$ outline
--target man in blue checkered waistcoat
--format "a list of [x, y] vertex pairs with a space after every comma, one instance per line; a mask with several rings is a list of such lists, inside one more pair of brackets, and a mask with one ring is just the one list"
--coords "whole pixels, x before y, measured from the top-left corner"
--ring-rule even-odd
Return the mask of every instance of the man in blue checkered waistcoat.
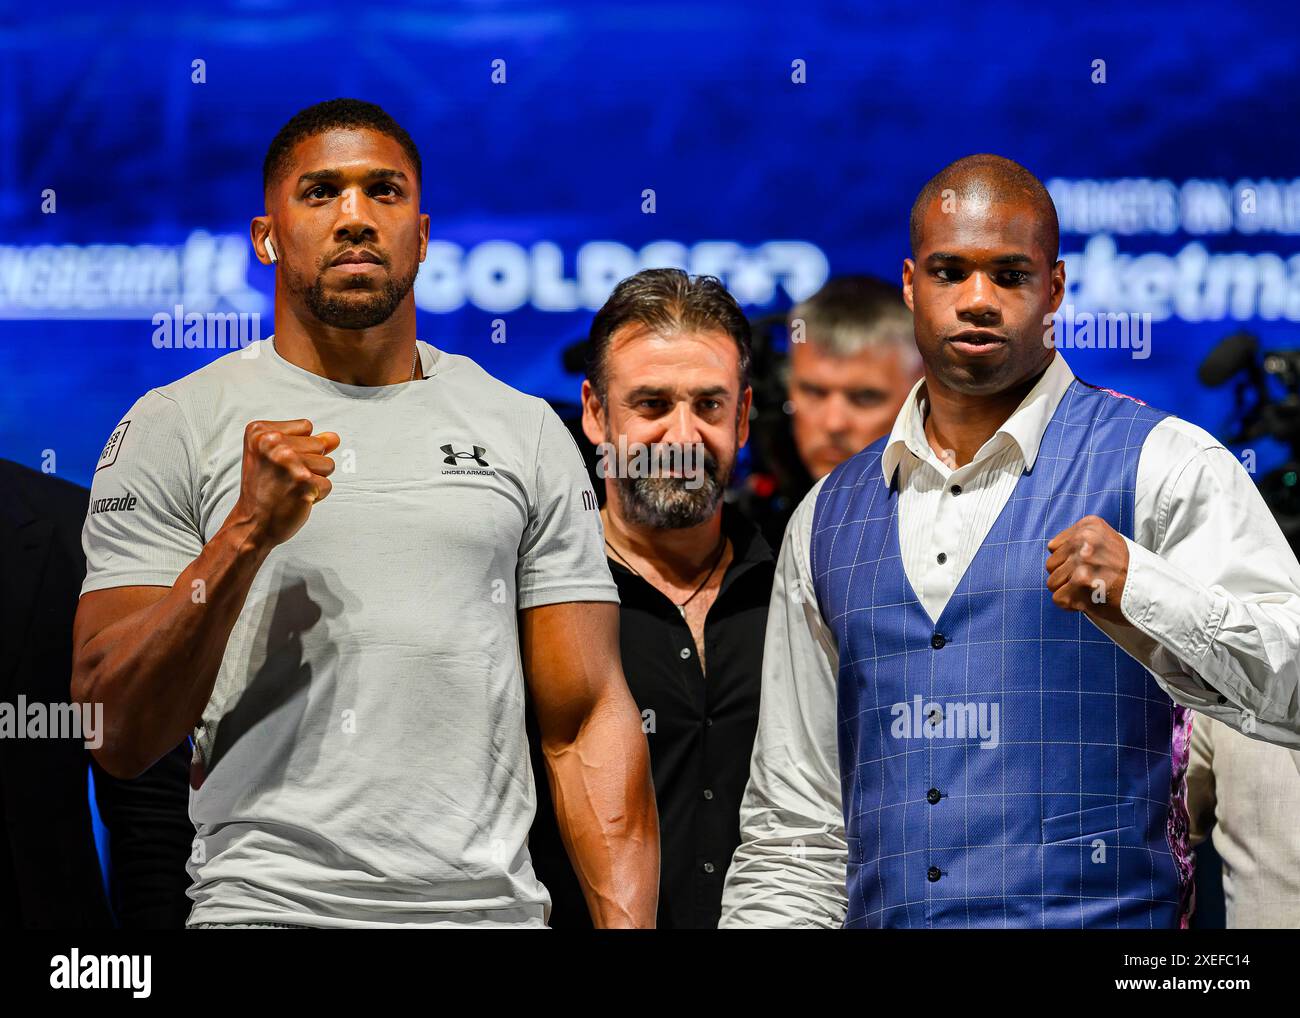
[[[1011, 160], [982, 154], [950, 164], [923, 188], [914, 206], [903, 284], [925, 370], [891, 430], [818, 483], [796, 513], [785, 536], [769, 615], [760, 722], [742, 814], [742, 842], [729, 868], [721, 926], [976, 927], [1185, 927], [1191, 911], [1193, 858], [1188, 844], [1184, 786], [1192, 707], [1259, 739], [1300, 747], [1300, 566], [1244, 468], [1211, 435], [1142, 401], [1083, 382], [1067, 367], [1052, 327], [1066, 289], [1055, 207], [1039, 180]], [[1151, 354], [1148, 319], [1124, 316], [1124, 348], [1143, 360]], [[1084, 317], [1097, 344], [1116, 338], [1117, 317]]]

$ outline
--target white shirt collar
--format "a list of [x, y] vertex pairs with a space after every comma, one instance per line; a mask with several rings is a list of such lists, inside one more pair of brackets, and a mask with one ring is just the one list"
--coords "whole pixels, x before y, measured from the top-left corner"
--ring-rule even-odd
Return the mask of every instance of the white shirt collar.
[[[1026, 469], [1033, 467], [1042, 437], [1066, 390], [1075, 377], [1058, 349], [1044, 373], [1019, 406], [979, 451], [972, 462], [982, 459], [1010, 438], [1020, 447]], [[914, 385], [897, 417], [881, 456], [881, 464], [885, 482], [889, 484], [899, 463], [907, 451], [920, 460], [939, 462], [924, 433], [924, 397], [920, 395], [924, 382], [924, 377]]]

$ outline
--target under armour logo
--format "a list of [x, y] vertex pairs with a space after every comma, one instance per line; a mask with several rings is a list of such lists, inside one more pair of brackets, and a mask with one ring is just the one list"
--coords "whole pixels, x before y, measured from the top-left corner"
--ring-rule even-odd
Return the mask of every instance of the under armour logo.
[[445, 454], [444, 463], [451, 465], [456, 465], [458, 460], [465, 459], [472, 459], [479, 467], [488, 467], [488, 463], [483, 457], [485, 451], [484, 447], [472, 446], [472, 452], [456, 452], [451, 444], [445, 444], [440, 447]]

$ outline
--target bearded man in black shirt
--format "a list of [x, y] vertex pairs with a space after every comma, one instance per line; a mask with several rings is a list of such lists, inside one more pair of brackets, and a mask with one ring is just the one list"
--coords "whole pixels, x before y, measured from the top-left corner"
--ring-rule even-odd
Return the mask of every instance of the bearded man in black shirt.
[[[774, 569], [773, 553], [752, 523], [722, 499], [749, 427], [749, 327], [742, 311], [717, 279], [652, 268], [622, 281], [592, 322], [587, 380], [582, 384], [583, 430], [602, 455], [598, 471], [605, 479], [604, 523], [608, 564], [619, 589], [623, 671], [639, 707], [650, 750], [662, 834], [658, 928], [716, 928], [725, 873], [739, 839], [738, 817], [757, 723], [763, 641]], [[590, 925], [577, 883], [557, 838], [551, 803], [541, 796], [529, 847], [540, 878], [552, 895], [551, 927], [570, 928]]]

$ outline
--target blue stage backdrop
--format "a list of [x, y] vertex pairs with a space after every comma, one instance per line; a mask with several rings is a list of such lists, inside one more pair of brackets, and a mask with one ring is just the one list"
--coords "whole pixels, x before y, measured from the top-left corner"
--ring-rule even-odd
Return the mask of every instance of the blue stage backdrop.
[[[247, 221], [261, 211], [260, 164], [271, 136], [301, 106], [345, 95], [377, 101], [407, 127], [422, 150], [433, 243], [416, 288], [420, 335], [533, 394], [574, 400], [579, 382], [561, 370], [560, 348], [582, 334], [616, 280], [648, 264], [719, 274], [753, 315], [786, 308], [832, 274], [865, 270], [896, 280], [907, 250], [907, 209], [924, 180], [955, 157], [986, 150], [1017, 158], [1050, 184], [1061, 214], [1072, 314], [1122, 314], [1135, 330], [1126, 345], [1097, 350], [1071, 320], [1071, 364], [1086, 379], [1133, 394], [1222, 434], [1230, 397], [1197, 386], [1195, 365], [1222, 336], [1246, 327], [1271, 347], [1300, 346], [1300, 188], [1296, 120], [1300, 65], [1275, 3], [1197, 11], [1172, 0], [1027, 9], [808, 3], [481, 3], [324, 7], [269, 0], [224, 4], [178, 0], [165, 4], [23, 6], [0, 21], [0, 373], [0, 455], [86, 484], [109, 431], [138, 396], [226, 352], [213, 344], [271, 334], [271, 272], [251, 258]], [[1280, 450], [1261, 446], [1261, 467]]]

